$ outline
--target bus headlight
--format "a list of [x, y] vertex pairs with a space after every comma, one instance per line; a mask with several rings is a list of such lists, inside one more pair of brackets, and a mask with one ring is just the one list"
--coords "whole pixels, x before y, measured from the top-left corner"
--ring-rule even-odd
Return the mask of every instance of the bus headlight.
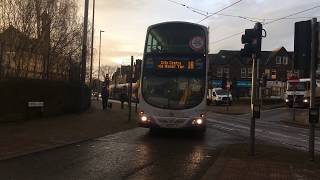
[[144, 122], [146, 122], [148, 120], [147, 116], [143, 115], [141, 117], [141, 121]]
[[196, 125], [200, 125], [203, 124], [203, 119], [201, 118], [196, 118], [198, 119], [194, 119], [192, 122], [192, 124]]
[[308, 103], [308, 99], [304, 99], [303, 101], [304, 103]]
[[196, 120], [196, 124], [201, 125], [203, 122], [203, 120], [199, 118], [199, 119]]

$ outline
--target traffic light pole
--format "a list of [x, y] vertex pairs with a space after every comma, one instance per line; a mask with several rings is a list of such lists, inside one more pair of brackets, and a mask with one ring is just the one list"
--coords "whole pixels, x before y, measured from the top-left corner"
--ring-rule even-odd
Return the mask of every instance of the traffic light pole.
[[317, 109], [315, 109], [315, 90], [316, 86], [315, 73], [316, 69], [315, 69], [317, 57], [317, 48], [316, 50], [317, 45], [316, 40], [318, 37], [316, 36], [317, 34], [317, 19], [315, 18], [312, 19], [311, 28], [311, 53], [311, 57], [310, 76], [311, 81], [310, 86], [310, 101], [309, 118], [309, 150], [310, 160], [313, 161], [314, 161], [314, 154], [315, 134], [315, 121], [310, 116], [311, 115], [310, 112], [314, 110], [317, 111], [319, 110]]
[[[262, 24], [258, 22], [257, 22], [254, 27], [253, 29], [245, 29], [245, 34], [242, 35], [241, 39], [241, 43], [244, 44], [244, 48], [240, 50], [242, 58], [243, 57], [250, 58], [252, 58], [252, 79], [251, 100], [251, 106], [252, 114], [251, 118], [250, 135], [250, 153], [253, 157], [255, 154], [255, 120], [256, 118], [260, 118], [260, 108], [261, 108], [258, 96], [259, 96], [259, 91], [257, 87], [259, 83], [257, 80], [259, 79], [259, 60], [257, 59], [260, 55], [261, 51], [261, 43], [262, 37], [266, 37], [266, 31], [262, 28]], [[265, 32], [264, 36], [261, 32]]]
[[256, 84], [257, 80], [257, 67], [256, 69], [257, 64], [256, 59], [256, 55], [254, 54], [252, 54], [252, 82], [251, 99], [251, 105], [252, 115], [251, 119], [250, 134], [250, 153], [253, 157], [255, 154], [255, 112], [256, 102], [257, 88]]

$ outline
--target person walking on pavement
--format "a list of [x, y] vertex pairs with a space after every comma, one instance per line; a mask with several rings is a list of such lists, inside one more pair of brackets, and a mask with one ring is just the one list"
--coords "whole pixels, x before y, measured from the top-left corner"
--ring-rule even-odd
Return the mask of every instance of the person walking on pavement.
[[120, 94], [121, 108], [122, 110], [124, 107], [124, 102], [127, 101], [127, 94], [126, 87], [123, 87]]
[[109, 79], [107, 75], [106, 75], [103, 88], [102, 89], [101, 95], [102, 97], [102, 106], [103, 110], [107, 108], [108, 104], [109, 92]]
[[101, 96], [102, 98], [102, 108], [104, 111], [107, 107], [109, 94], [108, 89], [108, 87], [106, 85], [106, 83], [102, 88]]

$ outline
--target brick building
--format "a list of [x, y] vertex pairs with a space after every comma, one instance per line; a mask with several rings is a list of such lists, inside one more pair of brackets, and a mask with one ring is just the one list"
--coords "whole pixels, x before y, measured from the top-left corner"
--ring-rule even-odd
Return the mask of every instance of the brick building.
[[[221, 50], [218, 54], [213, 54], [209, 55], [210, 65], [209, 70], [209, 88], [221, 87], [223, 81], [227, 81], [227, 84], [232, 84], [232, 92], [235, 97], [249, 97], [251, 93], [252, 62], [250, 58], [244, 58], [240, 56], [240, 51]], [[259, 59], [260, 68], [259, 72], [260, 76], [266, 75], [267, 79], [267, 85], [263, 92], [266, 97], [281, 98], [285, 90], [285, 84], [287, 77], [291, 74], [293, 67], [293, 52], [289, 52], [283, 47], [272, 51], [262, 51], [261, 55]]]
[[[122, 84], [129, 83], [130, 71], [130, 65], [121, 65], [121, 67], [118, 67], [116, 71], [112, 76], [112, 84]], [[134, 64], [133, 71], [133, 83], [138, 81], [140, 78], [141, 72], [142, 60], [137, 59]]]
[[80, 72], [79, 69], [80, 67], [78, 62], [74, 60], [71, 56], [63, 56], [55, 51], [48, 52], [49, 41], [47, 38], [33, 38], [26, 35], [13, 26], [9, 26], [9, 27], [0, 33], [0, 79], [13, 78], [45, 79], [56, 80], [78, 80]]

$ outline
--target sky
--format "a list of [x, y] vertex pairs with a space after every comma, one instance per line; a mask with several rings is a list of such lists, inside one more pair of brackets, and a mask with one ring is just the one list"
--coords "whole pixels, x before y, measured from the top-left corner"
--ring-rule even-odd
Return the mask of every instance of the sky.
[[[167, 0], [96, 0], [95, 20], [94, 53], [94, 64], [96, 68], [98, 63], [99, 35], [99, 31], [103, 30], [101, 38], [101, 65], [112, 65], [129, 64], [131, 55], [135, 59], [142, 58], [147, 27], [157, 23], [168, 21], [179, 21], [198, 22], [205, 17], [196, 13], [185, 7], [178, 5]], [[267, 19], [278, 18], [320, 5], [320, 0], [244, 0], [231, 7], [221, 12], [222, 14], [231, 15], [252, 17], [266, 19], [264, 22], [271, 21]], [[242, 32], [247, 28], [253, 28], [254, 22], [238, 18], [214, 15], [199, 24], [209, 27], [209, 35], [210, 43], [209, 47], [210, 53], [216, 53], [222, 50], [239, 50], [242, 48], [241, 39], [241, 34], [225, 40], [219, 41], [231, 35]], [[294, 23], [298, 21], [307, 20], [306, 18], [301, 18], [297, 19], [287, 19], [264, 26], [264, 28], [267, 32], [267, 37], [262, 40], [262, 50], [273, 50], [283, 46], [289, 51], [293, 51], [294, 37]], [[177, 0], [177, 2], [211, 13], [215, 12], [239, 0]], [[316, 17], [320, 18], [320, 8], [319, 8], [291, 17]], [[79, 0], [80, 15], [83, 16], [83, 8], [84, 0]], [[91, 21], [92, 15], [92, 0], [90, 0], [89, 20]]]

